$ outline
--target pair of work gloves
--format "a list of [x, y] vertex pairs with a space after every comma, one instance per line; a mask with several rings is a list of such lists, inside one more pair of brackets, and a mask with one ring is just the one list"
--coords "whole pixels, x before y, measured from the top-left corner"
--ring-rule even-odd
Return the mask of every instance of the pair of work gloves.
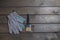
[[15, 12], [13, 12], [9, 14], [8, 17], [8, 21], [9, 33], [12, 34], [12, 33], [16, 34], [20, 34], [20, 31], [24, 31], [25, 29], [25, 27], [23, 23], [27, 20], [26, 19], [19, 15]]

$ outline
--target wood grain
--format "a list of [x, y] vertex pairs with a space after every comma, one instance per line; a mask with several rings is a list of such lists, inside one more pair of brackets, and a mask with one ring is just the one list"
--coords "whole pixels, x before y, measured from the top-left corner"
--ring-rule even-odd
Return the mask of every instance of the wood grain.
[[8, 25], [6, 24], [0, 24], [0, 33], [8, 32]]
[[6, 34], [4, 35], [0, 34], [0, 40], [14, 40], [10, 35]]
[[60, 6], [60, 0], [8, 0], [10, 1], [6, 0], [4, 1], [2, 0], [0, 2], [0, 6]]

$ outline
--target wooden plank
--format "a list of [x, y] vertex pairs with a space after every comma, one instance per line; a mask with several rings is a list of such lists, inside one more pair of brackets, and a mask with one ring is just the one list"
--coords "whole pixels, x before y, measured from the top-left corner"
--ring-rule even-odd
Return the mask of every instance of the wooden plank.
[[0, 6], [41, 6], [39, 5], [44, 6], [60, 6], [60, 0], [52, 0], [54, 1], [50, 0], [11, 0], [7, 1], [9, 0], [3, 1], [3, 0], [0, 2]]
[[39, 39], [37, 40], [47, 39], [45, 38], [49, 39], [50, 36], [50, 39], [55, 39], [56, 40], [60, 39], [59, 35], [60, 37], [60, 34], [52, 33], [44, 33], [46, 34], [42, 33], [38, 33], [34, 34], [36, 33], [33, 34], [29, 33], [28, 35], [27, 33], [25, 34], [14, 35], [6, 34], [0, 34], [0, 39], [2, 40], [6, 39], [6, 40], [10, 39], [8, 40], [35, 40]]
[[4, 40], [9, 40], [7, 39], [12, 40], [26, 40], [30, 39], [28, 40], [33, 39], [33, 35], [31, 33], [29, 34], [22, 34], [16, 35], [10, 34], [12, 35], [8, 34], [0, 34], [0, 39], [2, 40], [6, 39]]
[[[33, 32], [31, 33], [53, 33], [57, 32], [58, 34], [60, 31], [60, 26], [59, 28], [60, 24], [32, 24], [33, 26], [32, 25], [32, 30]], [[8, 28], [7, 24], [3, 25], [5, 24], [0, 24], [0, 33], [8, 33]], [[26, 24], [25, 23], [25, 25], [26, 25]]]
[[34, 25], [34, 32], [60, 32], [60, 24], [31, 24]]
[[34, 16], [30, 16], [30, 23], [48, 23], [46, 24], [51, 23], [49, 24], [53, 23], [57, 23], [55, 24], [60, 23], [60, 15], [36, 15]]
[[[13, 40], [28, 40], [29, 39], [30, 40], [30, 39], [33, 39], [33, 34], [32, 33], [22, 33], [23, 34], [13, 35], [13, 34], [0, 34], [0, 39], [3, 40], [5, 39], [8, 40], [8, 39], [10, 40], [13, 39]], [[11, 38], [11, 39], [10, 38]]]
[[[20, 7], [14, 8], [16, 7], [10, 8], [12, 7], [8, 7], [6, 8], [0, 8], [0, 14], [8, 14], [12, 12], [12, 10], [14, 10], [19, 14], [60, 14], [60, 7], [22, 7], [18, 8]], [[44, 11], [44, 12], [43, 13], [43, 11]]]
[[35, 5], [34, 6], [36, 5], [37, 6], [39, 6], [39, 5], [41, 2], [41, 0], [16, 0], [18, 1], [14, 0], [9, 0], [11, 1], [5, 0], [7, 1], [1, 1], [0, 6], [28, 6], [26, 5], [31, 6]]
[[30, 7], [24, 8], [26, 7], [16, 8], [12, 7], [14, 8], [7, 7], [9, 8], [0, 8], [0, 14], [8, 14], [12, 12], [12, 10], [14, 10], [19, 14], [34, 14], [36, 8], [30, 8], [32, 7], [28, 8]]

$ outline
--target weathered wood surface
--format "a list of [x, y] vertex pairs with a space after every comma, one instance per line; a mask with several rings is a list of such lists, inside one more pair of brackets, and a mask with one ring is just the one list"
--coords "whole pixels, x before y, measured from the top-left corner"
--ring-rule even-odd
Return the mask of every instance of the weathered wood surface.
[[8, 32], [8, 25], [6, 24], [0, 24], [0, 33], [4, 33], [5, 31], [5, 33]]
[[29, 33], [21, 33], [23, 34], [16, 35], [4, 34], [0, 34], [0, 40], [45, 40], [46, 39], [51, 40], [51, 39], [55, 40], [59, 40], [60, 36], [59, 38], [59, 32], [58, 34], [52, 33], [33, 33], [35, 34]]
[[[60, 7], [19, 7], [22, 6], [60, 6], [60, 0], [0, 0], [0, 22], [1, 23], [3, 24], [0, 24], [0, 33], [1, 33], [0, 36], [0, 40], [59, 40], [60, 36], [60, 33], [56, 34], [57, 33], [44, 33], [46, 34], [42, 33], [38, 33], [34, 34], [36, 33], [32, 34], [30, 33], [28, 34], [26, 33], [25, 35], [25, 33], [17, 35], [12, 35], [8, 34], [8, 30], [7, 20], [6, 16], [10, 13], [11, 13], [13, 9], [14, 10], [19, 14], [60, 14], [60, 8]], [[30, 19], [30, 23], [60, 23], [60, 15], [59, 16], [57, 15], [39, 15], [41, 16], [33, 15], [35, 16], [31, 16]], [[34, 32], [51, 32], [60, 31], [60, 24], [31, 24], [34, 25]], [[1, 15], [2, 13], [4, 16]], [[25, 17], [26, 19], [26, 16], [22, 16]], [[6, 32], [7, 34], [5, 34]], [[4, 7], [1, 7], [2, 6]], [[7, 7], [8, 6], [10, 7]], [[6, 24], [5, 25], [5, 23], [6, 23]]]
[[6, 1], [2, 0], [0, 2], [0, 6], [60, 6], [60, 0], [4, 0]]
[[60, 14], [60, 7], [15, 7], [17, 8], [13, 7], [8, 7], [6, 8], [0, 8], [0, 14], [8, 14], [12, 12], [12, 10], [14, 10], [19, 14]]
[[[53, 15], [31, 15], [33, 16], [30, 15], [30, 22], [35, 23], [42, 23], [40, 22], [45, 23], [48, 21], [49, 22], [50, 22], [57, 23], [55, 22], [60, 22], [59, 19], [60, 21], [59, 17], [60, 19], [60, 15], [54, 15], [56, 14], [60, 14], [60, 8], [58, 7], [23, 7], [21, 8], [0, 8], [0, 22], [6, 22], [7, 24], [7, 18], [6, 18], [8, 14], [10, 14], [11, 13], [13, 9], [15, 9], [15, 11], [19, 14], [55, 14]], [[22, 16], [26, 18], [26, 15], [24, 15]], [[4, 19], [4, 20], [3, 21], [3, 19]], [[37, 21], [37, 19], [38, 19], [38, 20]], [[51, 21], [49, 21], [49, 20], [50, 20]], [[54, 20], [54, 21], [53, 22], [53, 20]], [[45, 21], [45, 20], [46, 20], [46, 21]]]
[[0, 40], [14, 40], [10, 35], [6, 34], [4, 35], [0, 34]]

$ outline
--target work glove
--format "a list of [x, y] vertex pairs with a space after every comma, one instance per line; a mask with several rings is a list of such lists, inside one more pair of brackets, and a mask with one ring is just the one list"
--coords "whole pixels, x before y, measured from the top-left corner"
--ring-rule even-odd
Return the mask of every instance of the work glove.
[[23, 31], [25, 29], [25, 25], [24, 27], [23, 23], [26, 19], [20, 16], [15, 12], [11, 13], [8, 15], [8, 20], [9, 32], [9, 33], [13, 34], [11, 33], [18, 34], [19, 34], [19, 31]]

